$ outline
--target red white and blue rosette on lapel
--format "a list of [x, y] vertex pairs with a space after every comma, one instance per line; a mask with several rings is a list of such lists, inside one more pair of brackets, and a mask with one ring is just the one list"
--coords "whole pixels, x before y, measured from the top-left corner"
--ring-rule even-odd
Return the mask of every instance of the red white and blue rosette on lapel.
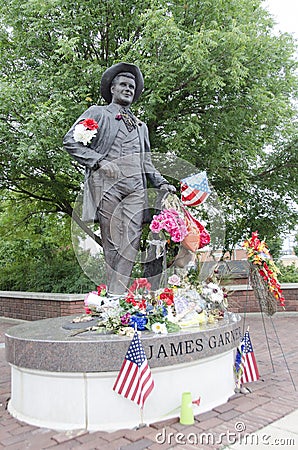
[[181, 200], [184, 205], [192, 207], [203, 203], [207, 199], [211, 192], [210, 188], [209, 190], [207, 175], [205, 171], [203, 171], [196, 174], [190, 176], [181, 180]]

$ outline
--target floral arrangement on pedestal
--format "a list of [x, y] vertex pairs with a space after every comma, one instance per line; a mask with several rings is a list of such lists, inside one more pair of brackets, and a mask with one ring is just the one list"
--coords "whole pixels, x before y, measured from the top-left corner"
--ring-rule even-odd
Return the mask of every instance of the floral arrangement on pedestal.
[[175, 274], [168, 279], [168, 286], [157, 291], [152, 291], [151, 286], [146, 278], [135, 279], [126, 294], [115, 300], [107, 298], [106, 285], [99, 285], [96, 291], [89, 292], [85, 298], [85, 315], [80, 318], [76, 318], [73, 322], [87, 322], [93, 319], [97, 319], [98, 323], [90, 328], [94, 331], [106, 331], [118, 334], [131, 336], [135, 328], [140, 331], [151, 331], [158, 334], [167, 334], [188, 327], [199, 326], [213, 324], [222, 319], [227, 308], [227, 292], [219, 286], [214, 278], [201, 283], [191, 284], [192, 273], [188, 272], [187, 276], [181, 277]]
[[256, 231], [252, 233], [251, 237], [244, 241], [243, 246], [247, 253], [247, 257], [251, 267], [251, 274], [252, 284], [261, 307], [261, 309], [269, 315], [273, 315], [277, 309], [277, 304], [283, 307], [285, 306], [285, 301], [280, 284], [278, 281], [279, 270], [275, 264], [265, 241], [259, 239], [258, 232]]

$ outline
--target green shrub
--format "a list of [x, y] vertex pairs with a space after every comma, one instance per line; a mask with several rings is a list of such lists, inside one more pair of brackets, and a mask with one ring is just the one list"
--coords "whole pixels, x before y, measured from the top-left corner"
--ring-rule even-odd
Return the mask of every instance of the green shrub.
[[35, 292], [78, 293], [87, 292], [95, 288], [94, 283], [87, 278], [78, 263], [72, 249], [52, 253], [50, 256], [48, 252], [38, 254], [38, 258], [33, 256], [30, 258], [25, 256], [24, 258], [6, 262], [0, 273], [0, 290], [11, 290]]
[[293, 263], [290, 265], [286, 266], [281, 263], [278, 263], [277, 265], [280, 271], [278, 278], [281, 283], [298, 283], [298, 267]]

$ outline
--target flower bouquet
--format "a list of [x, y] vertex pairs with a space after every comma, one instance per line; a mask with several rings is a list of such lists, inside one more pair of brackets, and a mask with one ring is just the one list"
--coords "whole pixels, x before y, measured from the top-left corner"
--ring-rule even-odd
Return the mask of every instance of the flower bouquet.
[[110, 299], [107, 295], [105, 284], [98, 286], [96, 291], [89, 292], [85, 298], [85, 314], [81, 319], [77, 318], [73, 320], [86, 322], [90, 319], [98, 319], [97, 325], [88, 328], [84, 331], [90, 331], [108, 332], [131, 336], [135, 329], [142, 331], [149, 331], [159, 334], [165, 334], [178, 331], [182, 328], [213, 324], [224, 317], [224, 312], [227, 308], [226, 294], [213, 279], [202, 283], [190, 283], [191, 277], [184, 276], [183, 278], [175, 274], [168, 279], [168, 286], [153, 292], [150, 284], [146, 278], [135, 279], [126, 294], [115, 300]]
[[183, 218], [178, 211], [173, 208], [162, 210], [159, 214], [154, 216], [149, 228], [152, 232], [157, 234], [163, 231], [168, 239], [171, 239], [174, 243], [182, 242], [188, 233], [187, 227]]
[[210, 235], [202, 224], [189, 212], [176, 195], [172, 194], [168, 194], [163, 200], [161, 206], [163, 208], [159, 214], [154, 215], [149, 227], [154, 239], [148, 240], [150, 246], [156, 246], [155, 254], [157, 260], [167, 252], [167, 266], [170, 267], [174, 262], [177, 267], [183, 267], [192, 259], [191, 255], [195, 255], [197, 251], [210, 243]]
[[93, 119], [91, 118], [86, 118], [86, 119], [78, 123], [75, 127], [73, 133], [73, 137], [76, 142], [81, 142], [85, 146], [90, 143], [97, 133], [97, 130], [99, 127], [98, 123]]
[[284, 307], [285, 298], [283, 297], [281, 287], [277, 278], [279, 271], [273, 260], [265, 241], [261, 241], [258, 236], [258, 231], [252, 233], [252, 236], [248, 239], [244, 241], [243, 246], [247, 253], [247, 257], [250, 264], [251, 279], [253, 288], [260, 304], [261, 310], [265, 312], [268, 315], [273, 315], [277, 309], [277, 302], [279, 302], [280, 306]]
[[181, 328], [173, 321], [169, 320], [169, 309], [174, 302], [174, 297], [173, 290], [169, 288], [162, 289], [156, 292], [151, 292], [151, 285], [145, 277], [134, 280], [127, 293], [116, 300], [110, 300], [106, 295], [106, 289], [104, 285], [99, 286], [97, 291], [93, 291], [86, 295], [85, 300], [85, 310], [87, 315], [98, 318], [98, 323], [97, 327], [98, 331], [106, 331], [124, 335], [132, 335], [135, 328], [140, 331], [146, 330], [161, 334], [165, 334], [169, 332], [177, 331]]

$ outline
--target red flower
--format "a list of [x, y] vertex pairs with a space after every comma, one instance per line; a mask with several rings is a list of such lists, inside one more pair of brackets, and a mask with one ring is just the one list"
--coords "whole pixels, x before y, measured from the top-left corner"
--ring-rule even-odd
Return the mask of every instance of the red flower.
[[279, 301], [281, 306], [284, 307], [285, 300], [282, 294], [282, 290], [276, 276], [277, 271], [270, 253], [266, 243], [258, 238], [258, 232], [256, 231], [252, 233], [251, 238], [244, 241], [243, 246], [245, 247], [248, 254], [248, 258], [254, 265], [259, 266], [258, 269], [260, 275], [266, 283], [269, 290], [275, 298]]
[[265, 270], [264, 272], [261, 268], [259, 271], [260, 274], [264, 279], [266, 282], [269, 278], [265, 272]]
[[126, 297], [125, 301], [129, 304], [134, 305], [132, 306], [137, 306], [138, 304], [137, 300], [135, 300], [135, 298], [133, 294], [134, 293], [129, 292]]
[[85, 306], [84, 309], [85, 309], [85, 313], [88, 314], [92, 314], [92, 311], [90, 310], [91, 309]]
[[144, 287], [149, 288], [147, 287], [151, 288], [151, 286], [147, 279], [148, 278], [139, 278], [136, 280], [139, 286], [140, 287]]
[[160, 295], [160, 299], [164, 301], [168, 306], [172, 305], [174, 302], [174, 294], [173, 290], [169, 288], [165, 288], [163, 292]]
[[88, 118], [80, 122], [80, 124], [84, 125], [87, 129], [92, 130], [94, 130], [98, 128], [99, 126], [97, 122], [94, 119]]
[[100, 284], [102, 285], [97, 286], [97, 292], [99, 296], [105, 296], [107, 291], [107, 286], [104, 284]]
[[146, 306], [146, 301], [147, 300], [143, 299], [139, 302], [139, 308], [145, 310], [147, 305]]
[[135, 299], [134, 295], [130, 290], [125, 299], [126, 302], [134, 306], [139, 308], [140, 309], [145, 310], [147, 306], [146, 304], [146, 300], [143, 298], [140, 300]]
[[129, 290], [130, 293], [136, 292], [139, 289], [145, 289], [149, 290], [151, 289], [151, 285], [148, 281], [147, 278], [137, 278], [139, 279], [135, 279]]
[[126, 297], [126, 299], [125, 299], [127, 303], [130, 303], [134, 300], [134, 296], [132, 292], [129, 292]]

